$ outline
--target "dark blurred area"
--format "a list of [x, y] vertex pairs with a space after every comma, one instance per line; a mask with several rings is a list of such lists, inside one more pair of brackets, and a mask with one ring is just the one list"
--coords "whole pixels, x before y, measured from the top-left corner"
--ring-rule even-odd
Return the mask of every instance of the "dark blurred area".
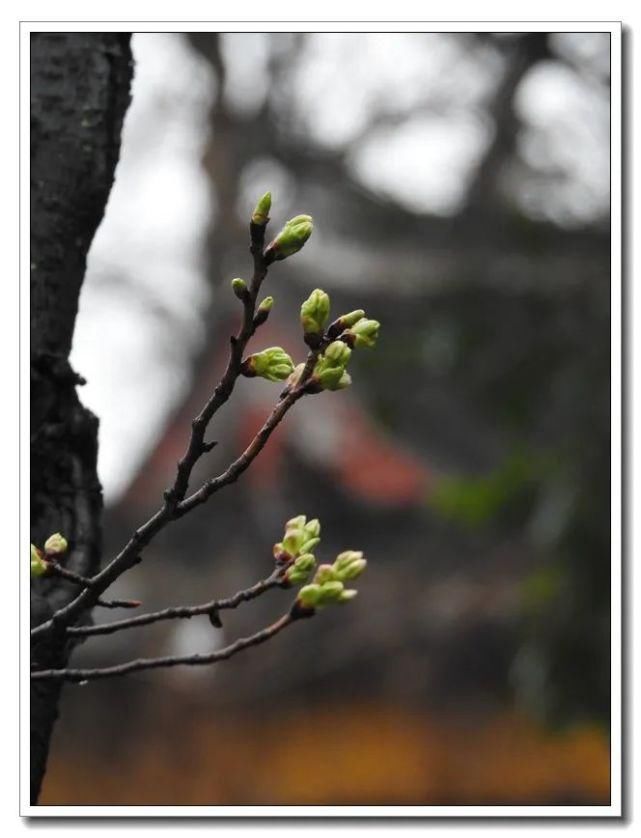
[[[189, 356], [173, 405], [126, 489], [107, 511], [104, 555], [109, 558], [157, 507], [188, 439], [189, 423], [219, 378], [239, 312], [228, 281], [250, 271], [246, 228], [253, 198], [273, 188], [272, 227], [301, 211], [314, 215], [315, 234], [301, 254], [270, 270], [266, 291], [277, 300], [272, 315], [251, 346], [282, 345], [300, 360], [304, 355], [297, 315], [301, 301], [317, 286], [329, 292], [335, 314], [361, 307], [383, 323], [378, 348], [354, 354], [351, 390], [302, 400], [243, 479], [164, 532], [113, 594], [140, 598], [149, 609], [229, 595], [271, 572], [271, 548], [288, 518], [301, 513], [322, 520], [321, 561], [346, 548], [363, 549], [370, 563], [355, 601], [344, 609], [329, 609], [262, 646], [206, 671], [182, 669], [67, 688], [41, 803], [591, 804], [609, 801], [610, 622], [610, 196], [579, 176], [607, 162], [609, 129], [609, 36], [492, 33], [382, 35], [387, 64], [364, 35], [272, 34], [254, 37], [197, 33], [181, 37], [211, 86], [201, 167], [212, 209], [203, 247], [202, 339]], [[105, 664], [140, 656], [211, 649], [264, 625], [286, 610], [290, 595], [276, 590], [226, 616], [221, 631], [204, 618], [92, 639], [76, 651], [75, 661]], [[411, 169], [418, 184], [433, 152], [418, 141], [405, 153], [394, 140], [417, 121], [456, 125], [462, 114], [480, 127], [454, 199], [432, 207], [413, 196]], [[209, 435], [220, 442], [195, 473], [194, 484], [218, 473], [244, 448], [278, 396], [277, 385], [241, 380], [230, 404], [216, 416]], [[567, 128], [527, 112], [539, 79], [560, 98], [579, 88], [595, 106], [567, 107]], [[365, 114], [333, 134], [314, 129], [315, 102], [336, 95], [339, 111], [350, 104], [343, 84]], [[259, 52], [252, 107], [235, 100], [228, 82], [243, 50]], [[409, 178], [378, 187], [376, 156], [358, 156], [364, 148], [377, 147], [381, 169], [396, 155], [412, 155]], [[418, 63], [397, 91], [385, 68], [404, 59], [434, 53], [434, 68]], [[591, 163], [580, 144], [586, 130], [603, 155]], [[169, 316], [163, 326], [166, 342], [180, 344], [181, 334]], [[311, 72], [324, 48], [332, 77]], [[366, 95], [358, 90], [369, 73], [379, 81]], [[136, 415], [150, 407], [130, 402], [121, 408]]]

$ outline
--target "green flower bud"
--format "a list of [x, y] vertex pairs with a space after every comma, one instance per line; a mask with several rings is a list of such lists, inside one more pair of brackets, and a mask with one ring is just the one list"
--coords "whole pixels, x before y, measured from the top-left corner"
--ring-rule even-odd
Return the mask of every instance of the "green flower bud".
[[351, 312], [340, 317], [339, 320], [340, 325], [344, 328], [348, 328], [352, 327], [355, 323], [361, 320], [365, 315], [364, 310], [355, 310]]
[[327, 348], [316, 364], [313, 377], [322, 389], [331, 390], [343, 389], [351, 384], [351, 377], [345, 372], [345, 366], [348, 362], [351, 355], [351, 348], [341, 341], [334, 341]]
[[330, 580], [320, 584], [320, 592], [318, 596], [317, 605], [322, 606], [330, 604], [339, 601], [344, 591], [344, 587], [343, 583], [337, 580]]
[[273, 241], [269, 244], [265, 250], [265, 255], [270, 257], [274, 260], [282, 260], [292, 255], [300, 250], [312, 234], [313, 226], [311, 216], [298, 216], [288, 221]]
[[302, 571], [310, 572], [314, 569], [316, 562], [315, 556], [310, 553], [304, 553], [297, 558], [294, 563], [294, 566], [297, 570]]
[[248, 292], [246, 282], [241, 278], [234, 278], [231, 282], [231, 286], [234, 292], [238, 299], [244, 301], [247, 297]]
[[283, 381], [289, 377], [295, 368], [289, 355], [281, 347], [270, 347], [259, 353], [251, 355], [244, 361], [241, 369], [243, 374], [248, 377], [258, 376], [271, 381]]
[[300, 529], [306, 526], [306, 515], [299, 515], [287, 521], [285, 525], [286, 530], [293, 529]]
[[46, 556], [49, 557], [61, 556], [68, 550], [68, 541], [59, 533], [55, 533], [48, 538], [44, 545], [44, 551]]
[[338, 603], [345, 603], [355, 598], [358, 594], [357, 590], [351, 589], [343, 590], [338, 598]]
[[350, 374], [344, 371], [337, 384], [334, 389], [337, 390], [341, 390], [346, 388], [350, 386], [352, 382], [352, 379]]
[[346, 344], [341, 341], [335, 341], [329, 344], [318, 363], [329, 368], [345, 367], [349, 360], [351, 355], [351, 350]]
[[[341, 367], [322, 370], [314, 375], [322, 389], [333, 391], [342, 389], [351, 383], [351, 378]], [[345, 376], [347, 376], [348, 381], [345, 385]]]
[[326, 292], [320, 289], [315, 289], [303, 303], [301, 307], [300, 317], [302, 326], [305, 334], [312, 334], [319, 335], [323, 334], [326, 325], [329, 318], [330, 306], [330, 299]]
[[336, 575], [339, 580], [345, 582], [356, 578], [361, 575], [366, 568], [368, 562], [364, 559], [356, 560], [340, 571], [336, 571]]
[[40, 551], [31, 543], [30, 558], [30, 576], [34, 578], [40, 577], [44, 575], [48, 572], [49, 568]]
[[274, 545], [274, 552], [275, 556], [283, 552], [294, 558], [306, 554], [311, 554], [314, 549], [320, 542], [318, 535], [320, 531], [320, 523], [317, 519], [313, 519], [308, 523], [305, 515], [299, 515], [287, 521], [285, 527], [285, 534], [282, 542]]
[[297, 558], [291, 568], [288, 569], [285, 575], [285, 581], [291, 585], [295, 585], [307, 581], [316, 563], [315, 557], [311, 554], [303, 554]]
[[314, 583], [317, 584], [322, 585], [330, 581], [340, 581], [336, 575], [333, 566], [328, 564], [320, 564], [314, 577]]
[[266, 192], [258, 201], [251, 217], [251, 222], [256, 225], [265, 226], [269, 220], [269, 214], [271, 207], [271, 192]]
[[273, 306], [273, 297], [269, 296], [264, 299], [257, 308], [253, 323], [255, 329], [266, 321]]
[[291, 530], [287, 531], [282, 543], [284, 550], [291, 555], [294, 556], [298, 555], [304, 535], [301, 530]]
[[308, 540], [301, 543], [299, 548], [299, 552], [304, 553], [308, 553], [315, 549], [320, 542], [320, 538], [316, 537]]
[[297, 601], [305, 608], [316, 608], [321, 597], [321, 586], [314, 584], [310, 584], [301, 588], [298, 594]]
[[312, 216], [306, 214], [302, 214], [294, 217], [285, 223], [284, 227], [290, 227], [297, 226], [302, 223], [312, 223], [313, 221]]
[[313, 538], [316, 538], [320, 536], [321, 528], [320, 521], [317, 519], [313, 519], [304, 524], [304, 528], [307, 535]]
[[357, 347], [373, 348], [376, 344], [380, 328], [380, 324], [377, 320], [360, 319], [349, 329], [343, 335], [348, 338], [350, 345]]
[[355, 561], [363, 560], [363, 551], [348, 550], [340, 553], [336, 558], [334, 562], [334, 568], [339, 572], [343, 570]]

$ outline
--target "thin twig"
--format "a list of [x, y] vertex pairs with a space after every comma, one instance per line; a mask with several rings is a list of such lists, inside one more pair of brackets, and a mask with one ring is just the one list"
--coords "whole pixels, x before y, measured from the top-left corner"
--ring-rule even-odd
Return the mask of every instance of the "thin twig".
[[243, 300], [243, 320], [238, 334], [232, 338], [228, 363], [221, 379], [210, 398], [199, 414], [192, 422], [191, 436], [187, 450], [178, 463], [176, 476], [173, 487], [165, 493], [165, 503], [172, 509], [183, 499], [187, 491], [190, 476], [196, 462], [209, 447], [203, 440], [208, 424], [216, 412], [229, 398], [240, 375], [244, 351], [257, 326], [255, 319], [257, 297], [268, 270], [268, 265], [263, 255], [265, 226], [250, 224], [251, 246], [254, 265], [254, 273], [247, 293]]
[[310, 355], [311, 362], [305, 366], [310, 366], [310, 373], [301, 379], [300, 383], [283, 398], [277, 404], [265, 422], [244, 452], [221, 474], [207, 481], [194, 493], [179, 503], [176, 509], [176, 517], [181, 517], [197, 506], [203, 503], [213, 494], [225, 486], [236, 481], [241, 474], [245, 471], [264, 447], [269, 438], [290, 408], [309, 391], [305, 387], [309, 375], [313, 370], [319, 350], [314, 350]]
[[111, 634], [119, 631], [142, 626], [165, 620], [189, 618], [206, 614], [210, 615], [222, 610], [235, 608], [241, 603], [254, 599], [269, 590], [280, 585], [283, 578], [283, 568], [279, 567], [274, 573], [247, 589], [241, 590], [229, 598], [214, 600], [198, 605], [173, 607], [101, 625], [69, 627], [65, 630], [67, 634], [73, 636], [90, 636]]
[[[75, 584], [79, 585], [86, 589], [93, 587], [93, 580], [61, 566], [56, 560], [48, 559], [47, 564], [49, 572]], [[94, 603], [98, 606], [109, 609], [124, 608], [137, 608], [143, 603], [138, 600], [123, 600], [119, 599], [107, 600], [100, 598]]]
[[34, 680], [43, 680], [54, 679], [78, 683], [128, 674], [153, 669], [174, 667], [182, 665], [197, 666], [212, 664], [229, 658], [242, 650], [262, 644], [280, 632], [297, 619], [296, 613], [291, 612], [284, 615], [270, 626], [248, 637], [239, 639], [225, 648], [206, 654], [197, 654], [185, 656], [173, 656], [133, 660], [111, 667], [88, 669], [54, 669], [33, 671], [30, 676]]
[[143, 603], [139, 600], [122, 600], [118, 599], [108, 600], [101, 599], [97, 599], [96, 605], [104, 608], [111, 609], [123, 608], [127, 609], [138, 608]]
[[49, 572], [71, 582], [86, 588], [91, 587], [92, 583], [91, 579], [80, 575], [62, 566], [57, 561], [50, 559], [46, 559], [47, 567]]

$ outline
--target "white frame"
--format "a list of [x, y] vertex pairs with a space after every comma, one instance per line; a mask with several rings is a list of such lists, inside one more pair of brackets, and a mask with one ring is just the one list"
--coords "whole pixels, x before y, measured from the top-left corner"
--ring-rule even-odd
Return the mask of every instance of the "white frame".
[[[49, 22], [20, 22], [20, 193], [20, 272], [21, 294], [20, 329], [20, 377], [23, 384], [29, 380], [29, 203], [27, 199], [29, 184], [29, 33], [43, 31], [115, 31], [180, 32], [197, 31], [272, 32], [289, 31], [332, 32], [341, 31], [384, 32], [503, 31], [608, 32], [611, 37], [611, 464], [611, 709], [611, 803], [607, 806], [181, 806], [32, 806], [29, 802], [29, 729], [27, 708], [29, 691], [29, 628], [26, 616], [29, 612], [29, 573], [26, 561], [20, 567], [21, 660], [20, 673], [21, 714], [20, 723], [20, 815], [31, 817], [101, 816], [106, 817], [330, 817], [354, 818], [371, 817], [452, 817], [463, 818], [564, 817], [622, 817], [622, 752], [621, 748], [622, 674], [622, 622], [621, 599], [622, 561], [622, 262], [621, 250], [622, 212], [621, 175], [621, 66], [622, 26], [620, 22], [494, 21], [441, 22], [359, 21], [232, 21], [125, 21]], [[21, 555], [26, 555], [29, 529], [29, 439], [25, 427], [21, 427], [20, 456], [22, 478], [20, 496], [20, 535]], [[20, 397], [21, 417], [29, 414], [29, 391], [22, 385]]]

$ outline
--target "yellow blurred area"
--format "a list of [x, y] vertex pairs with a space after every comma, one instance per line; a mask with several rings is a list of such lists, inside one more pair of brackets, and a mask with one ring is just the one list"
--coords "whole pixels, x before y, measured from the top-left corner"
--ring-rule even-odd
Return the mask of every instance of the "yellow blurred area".
[[445, 718], [416, 713], [390, 712], [389, 706], [343, 706], [263, 718], [248, 725], [233, 719], [218, 722], [199, 713], [188, 722], [191, 735], [131, 743], [122, 762], [101, 759], [91, 748], [81, 754], [55, 748], [43, 791], [42, 804], [132, 804], [136, 805], [199, 804], [437, 805], [502, 804], [606, 804], [610, 797], [610, 761], [607, 737], [593, 726], [574, 727], [570, 732], [554, 733], [510, 712], [481, 720], [455, 716]]

